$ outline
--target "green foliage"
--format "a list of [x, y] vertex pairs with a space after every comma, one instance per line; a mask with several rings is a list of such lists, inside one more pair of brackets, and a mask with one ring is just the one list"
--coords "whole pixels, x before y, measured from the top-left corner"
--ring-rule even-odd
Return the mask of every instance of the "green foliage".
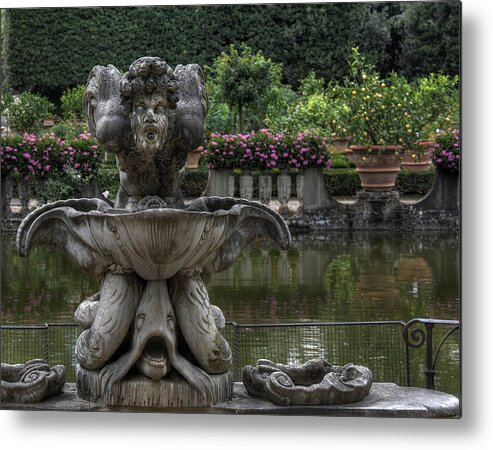
[[69, 172], [62, 178], [49, 178], [41, 182], [33, 183], [32, 185], [34, 195], [41, 204], [49, 203], [54, 201], [80, 197], [86, 184], [86, 183], [82, 178], [75, 176], [77, 174]]
[[434, 171], [432, 170], [425, 172], [411, 172], [403, 171], [399, 172], [396, 182], [396, 188], [400, 193], [402, 195], [426, 195], [431, 190], [434, 177]]
[[223, 52], [215, 60], [211, 69], [217, 90], [220, 99], [229, 106], [230, 112], [239, 116], [239, 128], [241, 133], [245, 131], [244, 114], [244, 108], [254, 108], [260, 111], [265, 111], [271, 91], [275, 86], [279, 87], [282, 73], [282, 65], [273, 63], [270, 59], [264, 57], [261, 52], [254, 54], [251, 48], [242, 43], [239, 51], [234, 45], [230, 45], [228, 53]]
[[404, 87], [398, 84], [383, 79], [377, 71], [374, 65], [367, 63], [363, 55], [359, 53], [358, 49], [354, 48], [352, 56], [349, 62], [349, 76], [345, 78], [343, 85], [340, 89], [346, 103], [350, 110], [349, 133], [353, 138], [353, 143], [360, 145], [397, 145], [403, 143], [403, 139], [407, 136], [408, 130], [402, 120], [403, 106], [407, 101]]
[[85, 114], [83, 108], [83, 96], [85, 85], [81, 84], [73, 88], [69, 88], [65, 90], [60, 99], [61, 101], [61, 107], [62, 115], [65, 120], [76, 121], [85, 121]]
[[206, 187], [208, 178], [208, 169], [198, 169], [196, 170], [189, 170], [185, 171], [184, 178], [180, 187], [182, 194], [184, 198], [193, 198], [200, 197], [204, 191]]
[[442, 73], [450, 75], [459, 75], [460, 33], [460, 12], [461, 6], [460, 2], [403, 2], [402, 7], [402, 12], [399, 19], [402, 30], [402, 46], [398, 60], [398, 68], [402, 74], [411, 79], [431, 73]]
[[293, 133], [300, 131], [313, 130], [318, 134], [325, 137], [329, 140], [333, 140], [336, 136], [346, 136], [348, 132], [349, 109], [334, 86], [334, 83], [330, 83], [326, 87], [323, 78], [317, 78], [312, 71], [301, 83], [299, 95], [295, 102], [291, 102], [287, 107], [286, 112], [272, 117], [267, 123], [270, 128], [278, 132]]
[[17, 91], [35, 90], [58, 97], [66, 88], [84, 83], [92, 67], [97, 64], [113, 64], [119, 68], [126, 68], [136, 59], [145, 54], [160, 56], [172, 65], [195, 62], [203, 66], [212, 64], [214, 59], [233, 44], [237, 47], [244, 42], [256, 52], [261, 50], [266, 57], [283, 64], [285, 70], [283, 82], [294, 87], [312, 70], [326, 79], [342, 76], [345, 70], [344, 61], [351, 47], [355, 45], [354, 38], [366, 5], [336, 4], [271, 4], [267, 5], [236, 5], [136, 7], [10, 9], [6, 11], [6, 63], [8, 84]]
[[358, 45], [359, 49], [369, 62], [379, 68], [384, 68], [388, 67], [391, 56], [388, 51], [392, 38], [391, 32], [392, 26], [392, 22], [389, 18], [386, 5], [376, 4], [369, 4], [365, 11], [365, 14], [358, 32]]
[[325, 173], [325, 184], [329, 194], [335, 196], [354, 196], [361, 188], [360, 180], [358, 175], [354, 169], [334, 169]]
[[355, 166], [354, 162], [349, 160], [346, 155], [345, 152], [340, 152], [334, 151], [332, 152], [331, 161], [331, 165], [332, 169], [341, 169], [354, 168]]
[[8, 103], [8, 107], [4, 112], [7, 118], [9, 125], [19, 132], [37, 132], [42, 126], [42, 120], [52, 117], [56, 107], [45, 97], [29, 92], [23, 92]]
[[13, 96], [9, 93], [5, 91], [0, 93], [0, 110], [2, 113], [7, 109], [8, 109], [13, 100]]
[[4, 38], [5, 71], [8, 85], [16, 91], [33, 90], [57, 99], [65, 89], [84, 83], [92, 67], [97, 64], [113, 64], [119, 68], [128, 68], [132, 61], [145, 54], [159, 56], [172, 65], [194, 62], [203, 66], [212, 64], [215, 57], [232, 45], [238, 46], [243, 43], [284, 66], [283, 83], [297, 89], [299, 82], [312, 72], [326, 80], [342, 78], [346, 72], [346, 61], [352, 47], [359, 46], [363, 54], [385, 75], [395, 70], [411, 78], [430, 73], [459, 74], [459, 46], [460, 2], [426, 2], [348, 3], [239, 5], [138, 7], [8, 9], [2, 15]]
[[109, 198], [114, 200], [118, 191], [119, 187], [119, 174], [117, 166], [113, 160], [101, 162], [98, 173], [98, 183], [102, 193], [107, 192]]
[[[354, 196], [357, 192], [361, 190], [360, 180], [357, 172], [353, 169], [340, 169], [335, 168], [324, 173], [325, 182], [328, 193], [334, 196]], [[428, 193], [432, 187], [434, 176], [434, 170], [426, 172], [411, 172], [403, 171], [399, 172], [396, 182], [396, 189], [402, 195], [424, 195]]]
[[70, 139], [78, 136], [81, 134], [87, 134], [88, 130], [87, 124], [84, 122], [78, 122], [69, 120], [65, 121], [65, 120], [59, 122], [52, 127], [51, 127], [49, 131], [59, 138], [66, 139]]

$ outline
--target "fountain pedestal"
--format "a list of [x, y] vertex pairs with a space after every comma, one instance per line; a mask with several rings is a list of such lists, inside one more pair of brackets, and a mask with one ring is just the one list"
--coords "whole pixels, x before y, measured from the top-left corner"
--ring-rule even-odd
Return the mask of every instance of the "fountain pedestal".
[[109, 392], [103, 393], [99, 377], [99, 371], [88, 370], [76, 365], [76, 380], [77, 392], [81, 398], [90, 402], [100, 404], [111, 406], [158, 408], [179, 407], [200, 407], [213, 405], [226, 402], [231, 400], [233, 389], [233, 376], [230, 371], [217, 375], [209, 375], [212, 381], [212, 398], [207, 399], [196, 390], [182, 377], [174, 371], [168, 376], [158, 381], [154, 381], [138, 373], [133, 373], [117, 383], [115, 383]]

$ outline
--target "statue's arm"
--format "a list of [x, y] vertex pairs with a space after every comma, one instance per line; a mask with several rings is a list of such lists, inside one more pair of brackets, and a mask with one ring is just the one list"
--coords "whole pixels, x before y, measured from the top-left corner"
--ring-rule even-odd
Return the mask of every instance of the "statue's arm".
[[129, 118], [125, 112], [120, 100], [120, 86], [121, 74], [113, 65], [103, 66], [97, 65], [92, 70], [88, 78], [83, 97], [83, 105], [86, 116], [88, 127], [91, 133], [98, 141], [104, 150], [118, 154], [123, 153], [133, 146], [133, 135], [131, 131]]
[[190, 64], [185, 66], [179, 65], [175, 68], [174, 73], [179, 82], [179, 99], [176, 109], [170, 112], [173, 124], [173, 139], [176, 146], [185, 154], [203, 144], [206, 117], [208, 110], [208, 99], [204, 75], [200, 66], [196, 64]]

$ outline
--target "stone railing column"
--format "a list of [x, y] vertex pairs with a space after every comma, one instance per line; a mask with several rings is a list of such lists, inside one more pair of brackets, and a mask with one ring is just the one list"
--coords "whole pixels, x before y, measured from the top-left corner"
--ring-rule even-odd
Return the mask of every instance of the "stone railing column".
[[278, 176], [277, 181], [277, 188], [278, 200], [280, 204], [279, 211], [280, 214], [287, 214], [289, 211], [288, 203], [290, 199], [291, 193], [291, 177], [286, 171], [282, 171]]
[[259, 174], [258, 181], [259, 198], [262, 203], [267, 205], [270, 203], [272, 196], [272, 178], [270, 174], [266, 173]]
[[31, 186], [30, 181], [20, 180], [17, 185], [19, 200], [21, 205], [20, 208], [20, 213], [23, 217], [29, 213], [29, 202], [31, 198]]
[[303, 187], [303, 195], [302, 210], [304, 211], [322, 209], [326, 208], [339, 207], [340, 205], [333, 197], [328, 194], [326, 187], [322, 168], [308, 168], [304, 170]]
[[209, 172], [208, 182], [205, 190], [203, 195], [208, 196], [234, 197], [235, 189], [235, 180], [234, 176], [230, 170], [226, 169], [210, 169]]
[[12, 198], [12, 181], [10, 177], [1, 177], [0, 197], [1, 207], [1, 215], [4, 220], [10, 217], [12, 213], [11, 207], [10, 206]]
[[240, 197], [245, 199], [250, 200], [253, 198], [253, 177], [249, 171], [244, 171], [240, 176], [239, 181], [239, 185]]

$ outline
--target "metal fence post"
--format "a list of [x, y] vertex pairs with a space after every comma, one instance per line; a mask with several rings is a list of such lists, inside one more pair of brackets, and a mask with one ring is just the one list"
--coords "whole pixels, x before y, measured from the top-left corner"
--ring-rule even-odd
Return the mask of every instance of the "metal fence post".
[[424, 371], [426, 378], [426, 385], [427, 389], [434, 389], [434, 379], [436, 372], [433, 368], [433, 331], [434, 323], [425, 323], [426, 331], [426, 367]]
[[49, 364], [49, 326], [45, 322], [44, 327], [44, 331], [43, 350], [43, 358], [46, 363]]
[[238, 381], [242, 379], [241, 368], [241, 339], [239, 326], [236, 322], [232, 321], [231, 324], [233, 327], [233, 364], [234, 380]]

